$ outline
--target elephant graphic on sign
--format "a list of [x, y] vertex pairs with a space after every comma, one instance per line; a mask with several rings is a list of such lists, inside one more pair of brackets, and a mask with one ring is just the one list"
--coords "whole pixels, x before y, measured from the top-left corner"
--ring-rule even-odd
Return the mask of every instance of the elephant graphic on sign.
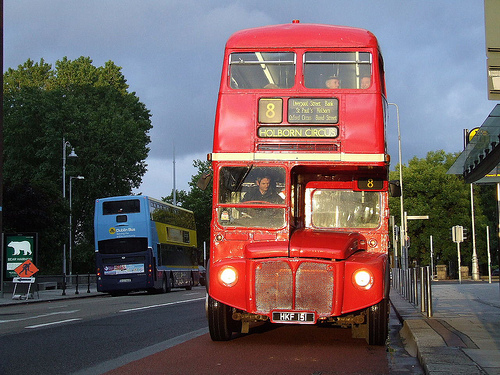
[[20, 255], [22, 251], [24, 256], [31, 255], [32, 253], [31, 246], [30, 242], [26, 241], [10, 241], [12, 242], [8, 243], [8, 247], [13, 247], [14, 251], [13, 255], [15, 256]]

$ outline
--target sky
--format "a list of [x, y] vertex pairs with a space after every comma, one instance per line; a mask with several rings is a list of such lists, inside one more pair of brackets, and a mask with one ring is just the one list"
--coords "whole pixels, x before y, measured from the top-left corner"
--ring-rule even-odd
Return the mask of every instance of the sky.
[[[174, 155], [176, 189], [190, 191], [188, 183], [196, 172], [192, 162], [197, 159], [205, 160], [212, 147], [215, 112], [225, 43], [229, 36], [238, 30], [267, 25], [288, 23], [297, 18], [300, 22], [354, 26], [370, 30], [378, 38], [384, 58], [388, 101], [397, 105], [399, 112], [403, 164], [413, 157], [423, 158], [431, 151], [461, 152], [463, 148], [463, 130], [480, 126], [497, 102], [487, 100], [486, 62], [484, 20], [484, 2], [479, 0], [317, 0], [313, 1], [243, 0], [4, 0], [4, 71], [22, 64], [29, 58], [37, 62], [42, 58], [52, 65], [65, 56], [72, 60], [81, 56], [90, 57], [96, 67], [110, 60], [120, 66], [129, 86], [150, 111], [152, 123], [150, 151], [147, 161], [148, 170], [139, 189], [133, 191], [159, 198], [170, 195], [173, 187]], [[398, 164], [398, 138], [396, 106], [390, 106], [387, 139], [392, 168]]]

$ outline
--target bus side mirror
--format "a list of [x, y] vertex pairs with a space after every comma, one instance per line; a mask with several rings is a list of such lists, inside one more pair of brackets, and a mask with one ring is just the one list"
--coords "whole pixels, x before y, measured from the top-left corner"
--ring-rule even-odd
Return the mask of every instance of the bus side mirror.
[[392, 180], [394, 181], [389, 181], [389, 192], [391, 197], [400, 197], [401, 195], [401, 188], [400, 181], [398, 180]]
[[197, 182], [197, 187], [202, 190], [206, 190], [208, 186], [212, 179], [213, 175], [210, 173], [205, 173], [201, 175]]

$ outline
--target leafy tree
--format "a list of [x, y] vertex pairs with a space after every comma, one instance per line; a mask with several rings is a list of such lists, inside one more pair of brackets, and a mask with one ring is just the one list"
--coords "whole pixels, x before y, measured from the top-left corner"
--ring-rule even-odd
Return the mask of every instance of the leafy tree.
[[[424, 160], [415, 157], [409, 161], [408, 166], [403, 166], [403, 181], [404, 209], [408, 215], [428, 215], [430, 220], [408, 220], [408, 235], [410, 239], [409, 262], [414, 262], [420, 265], [430, 265], [430, 236], [433, 235], [433, 244], [435, 264], [445, 264], [456, 269], [458, 261], [456, 244], [451, 241], [451, 228], [456, 225], [460, 225], [468, 229], [469, 240], [472, 235], [471, 230], [470, 184], [465, 184], [461, 176], [446, 174], [458, 155], [454, 154], [448, 154], [441, 150], [429, 152]], [[492, 227], [495, 217], [488, 219], [483, 208], [492, 202], [484, 200], [479, 188], [475, 187], [474, 194], [475, 206], [476, 248], [480, 264], [487, 264], [485, 230], [486, 225]], [[472, 251], [472, 241], [468, 240], [461, 244], [462, 265], [471, 265]], [[391, 215], [395, 215], [395, 222], [400, 224], [400, 203], [399, 198], [390, 198]], [[399, 169], [391, 173], [391, 179], [399, 179]]]
[[[66, 158], [66, 196], [69, 196], [69, 176], [83, 175], [85, 180], [73, 181], [72, 201], [75, 236], [74, 254], [79, 254], [78, 259], [89, 264], [81, 267], [83, 272], [93, 271], [93, 224], [94, 200], [101, 197], [130, 194], [133, 188], [139, 187], [146, 169], [145, 160], [148, 154], [150, 139], [148, 133], [151, 128], [150, 113], [136, 95], [127, 91], [128, 86], [120, 68], [110, 61], [97, 68], [87, 56], [72, 61], [66, 58], [57, 61], [54, 68], [43, 60], [38, 63], [29, 60], [15, 69], [9, 68], [4, 76], [4, 180], [14, 188], [27, 184], [47, 192], [62, 191], [62, 161], [63, 139], [69, 143], [78, 156], [76, 160]], [[67, 236], [53, 236], [52, 232], [68, 233], [68, 220], [62, 220], [52, 229], [48, 228], [39, 235], [40, 253], [58, 255]], [[4, 212], [16, 225], [10, 225], [13, 231], [28, 231], [31, 227], [31, 221], [18, 222], [13, 219], [20, 207], [6, 201], [5, 206], [13, 212]], [[57, 211], [68, 212], [68, 203], [61, 200], [51, 208]], [[57, 272], [60, 268], [48, 268], [48, 263], [39, 265], [42, 271]], [[26, 205], [35, 205], [39, 203], [34, 199], [22, 202]], [[50, 215], [50, 207], [43, 213]]]
[[[182, 207], [190, 210], [194, 212], [197, 229], [198, 247], [202, 250], [204, 241], [209, 247], [210, 231], [210, 226], [212, 210], [212, 181], [204, 191], [197, 186], [197, 183], [201, 176], [211, 172], [211, 163], [208, 161], [195, 160], [192, 165], [199, 170], [193, 175], [189, 183], [190, 189], [189, 193], [183, 190], [176, 191], [176, 196], [177, 204]], [[172, 204], [173, 201], [173, 194], [168, 196], [161, 199]]]
[[[68, 220], [69, 211], [65, 209], [62, 203], [62, 197], [59, 190], [51, 190], [47, 184], [41, 184], [35, 181], [26, 181], [22, 183], [14, 185], [8, 181], [4, 186], [4, 207], [3, 212], [5, 225], [3, 230], [7, 233], [26, 232], [34, 232], [43, 234], [39, 240], [41, 244], [59, 243], [69, 234], [61, 224], [61, 223]], [[62, 259], [62, 248], [59, 246], [57, 253], [50, 253], [46, 251], [39, 251], [37, 260], [36, 261], [38, 266], [42, 264], [50, 269], [56, 269], [60, 270]], [[22, 227], [22, 231], [17, 229]]]

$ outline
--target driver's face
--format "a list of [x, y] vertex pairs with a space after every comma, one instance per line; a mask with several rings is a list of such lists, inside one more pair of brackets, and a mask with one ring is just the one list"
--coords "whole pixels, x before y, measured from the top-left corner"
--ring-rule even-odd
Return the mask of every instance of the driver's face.
[[263, 193], [267, 191], [269, 187], [270, 183], [270, 180], [268, 178], [264, 178], [260, 181], [259, 186], [259, 190]]

